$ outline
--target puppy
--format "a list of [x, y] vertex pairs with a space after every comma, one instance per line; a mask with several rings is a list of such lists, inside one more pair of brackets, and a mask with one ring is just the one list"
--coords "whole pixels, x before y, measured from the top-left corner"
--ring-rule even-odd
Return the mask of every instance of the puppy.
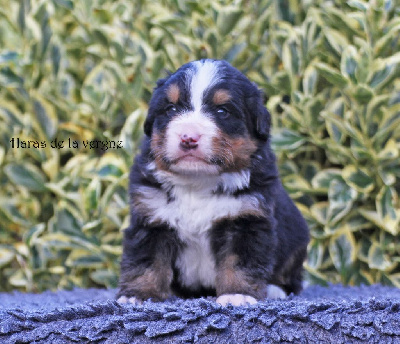
[[182, 297], [217, 296], [217, 303], [239, 305], [252, 304], [263, 298], [282, 298], [291, 293], [300, 293], [302, 286], [302, 267], [309, 238], [306, 222], [285, 191], [279, 179], [274, 155], [270, 147], [270, 114], [263, 105], [261, 93], [243, 74], [226, 62], [207, 59], [186, 64], [165, 79], [159, 81], [151, 99], [148, 115], [144, 125], [145, 135], [141, 152], [136, 158], [130, 176], [131, 220], [129, 228], [125, 229], [118, 297], [119, 302], [141, 303], [145, 299], [162, 300], [174, 294]]

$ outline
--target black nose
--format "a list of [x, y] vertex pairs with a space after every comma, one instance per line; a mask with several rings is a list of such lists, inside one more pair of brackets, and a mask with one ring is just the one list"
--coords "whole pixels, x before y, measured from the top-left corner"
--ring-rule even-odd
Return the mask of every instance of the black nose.
[[185, 150], [195, 149], [198, 145], [199, 136], [195, 135], [191, 136], [185, 134], [181, 136], [181, 138], [180, 147]]

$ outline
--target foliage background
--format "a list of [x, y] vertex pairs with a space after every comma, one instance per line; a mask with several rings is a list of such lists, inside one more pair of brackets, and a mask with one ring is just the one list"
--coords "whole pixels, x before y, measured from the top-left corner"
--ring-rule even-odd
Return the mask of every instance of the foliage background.
[[[276, 151], [283, 182], [307, 218], [312, 235], [306, 267], [308, 278], [317, 283], [336, 282], [351, 284], [378, 282], [400, 286], [399, 202], [400, 182], [400, 4], [389, 0], [310, 1], [306, 0], [205, 0], [201, 2], [178, 0], [149, 1], [99, 0], [0, 0], [0, 291], [16, 289], [32, 291], [80, 286], [116, 287], [121, 251], [121, 231], [128, 223], [127, 185], [129, 168], [137, 151], [149, 99], [156, 80], [188, 61], [207, 57], [225, 59], [244, 72], [266, 92], [274, 126], [273, 145]], [[48, 143], [55, 140], [123, 140], [123, 149], [89, 149], [85, 147], [54, 149]], [[47, 148], [11, 148], [12, 139], [47, 141]]]

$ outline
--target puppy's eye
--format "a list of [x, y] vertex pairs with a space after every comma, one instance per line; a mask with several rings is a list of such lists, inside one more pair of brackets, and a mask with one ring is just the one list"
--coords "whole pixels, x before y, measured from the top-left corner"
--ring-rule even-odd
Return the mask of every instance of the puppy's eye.
[[175, 105], [171, 104], [170, 104], [166, 107], [165, 111], [168, 116], [175, 114], [177, 111], [177, 109]]
[[229, 116], [229, 112], [224, 108], [222, 107], [217, 109], [217, 113], [220, 118], [227, 118]]

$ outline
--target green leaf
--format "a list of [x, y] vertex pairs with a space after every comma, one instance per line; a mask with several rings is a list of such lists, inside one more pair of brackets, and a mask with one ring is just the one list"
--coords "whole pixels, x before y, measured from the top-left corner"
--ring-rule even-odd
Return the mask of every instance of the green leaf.
[[366, 104], [372, 99], [374, 95], [374, 91], [369, 87], [366, 85], [358, 84], [354, 90], [353, 95], [356, 101], [361, 104]]
[[123, 149], [125, 150], [132, 156], [137, 148], [136, 142], [143, 136], [142, 130], [142, 126], [144, 122], [145, 118], [145, 114], [143, 109], [137, 109], [128, 116], [122, 129], [120, 133], [120, 139], [123, 143]]
[[336, 53], [340, 56], [348, 45], [348, 41], [345, 35], [341, 32], [330, 27], [329, 29], [325, 30], [324, 31], [324, 35], [327, 40], [328, 43]]
[[22, 115], [20, 111], [14, 106], [8, 102], [4, 104], [1, 104], [0, 109], [0, 118], [4, 120], [11, 127], [23, 127], [24, 125], [22, 121], [21, 120]]
[[366, 161], [370, 161], [374, 160], [374, 155], [372, 155], [373, 151], [372, 151], [366, 147], [364, 143], [359, 141], [359, 140], [352, 138], [350, 140], [350, 145], [351, 151], [353, 155], [359, 162], [363, 160]]
[[331, 181], [328, 193], [329, 202], [329, 206], [328, 213], [329, 223], [332, 225], [336, 223], [349, 213], [353, 206], [353, 203], [357, 196], [357, 192], [341, 180], [335, 180]]
[[357, 9], [361, 10], [361, 11], [365, 12], [369, 9], [370, 5], [366, 2], [361, 0], [348, 0], [346, 3], [350, 6]]
[[36, 119], [47, 138], [48, 139], [53, 139], [57, 131], [58, 119], [54, 107], [50, 103], [45, 100], [38, 97], [33, 103], [34, 111], [36, 115]]
[[311, 209], [311, 213], [315, 220], [317, 220], [320, 224], [325, 225], [327, 224], [327, 220], [328, 208], [329, 205], [328, 202], [319, 202], [312, 205], [310, 211]]
[[232, 6], [227, 6], [219, 7], [218, 9], [217, 22], [216, 24], [221, 35], [226, 35], [230, 33], [234, 28], [238, 22], [241, 17], [242, 17], [243, 11], [242, 9]]
[[285, 187], [286, 188], [292, 192], [301, 191], [306, 191], [310, 189], [310, 186], [308, 182], [302, 177], [298, 175], [291, 175], [284, 177], [282, 181]]
[[213, 55], [215, 56], [217, 55], [218, 47], [218, 42], [219, 42], [217, 37], [217, 33], [211, 30], [206, 34], [206, 40], [211, 47], [212, 49]]
[[374, 242], [371, 246], [369, 250], [368, 257], [368, 263], [370, 268], [373, 269], [377, 269], [381, 271], [389, 271], [398, 263], [390, 261], [389, 257], [379, 245], [379, 244]]
[[106, 34], [102, 32], [103, 31], [99, 29], [95, 29], [94, 31], [93, 29], [93, 35], [96, 41], [97, 41], [105, 47], [109, 47], [110, 43]]
[[320, 62], [315, 64], [315, 66], [320, 73], [326, 80], [334, 85], [339, 87], [342, 88], [346, 87], [348, 83], [347, 79], [337, 70], [333, 68], [327, 64]]
[[28, 281], [22, 270], [17, 270], [11, 277], [10, 275], [9, 282], [10, 284], [15, 287], [24, 287], [28, 286]]
[[8, 198], [0, 198], [0, 219], [4, 220], [7, 219], [12, 222], [13, 226], [29, 226], [30, 222], [24, 217], [18, 209], [15, 203], [17, 203], [14, 201], [12, 205], [12, 201]]
[[74, 7], [73, 1], [69, 0], [53, 0], [54, 3], [69, 10], [72, 10]]
[[328, 192], [331, 183], [335, 180], [340, 180], [342, 179], [341, 174], [341, 170], [339, 169], [325, 169], [321, 171], [320, 171], [316, 174], [312, 180], [312, 186], [313, 188], [322, 190], [326, 192]]
[[38, 237], [45, 231], [46, 227], [47, 226], [43, 223], [40, 223], [30, 228], [30, 230], [26, 233], [24, 235], [24, 240], [27, 246], [31, 246], [35, 245], [35, 242]]
[[102, 285], [106, 286], [110, 288], [116, 288], [118, 284], [118, 277], [115, 272], [114, 272], [107, 270], [98, 270], [90, 273], [90, 278], [100, 285]]
[[9, 62], [11, 61], [16, 62], [19, 57], [19, 55], [17, 52], [13, 51], [5, 51], [0, 53], [0, 64]]
[[[326, 10], [326, 14], [325, 18], [327, 19], [329, 27], [334, 27], [338, 29], [337, 34], [343, 34], [343, 37], [337, 36], [338, 44], [342, 44], [347, 47], [347, 37], [358, 36], [360, 35], [360, 32], [363, 28], [361, 23], [357, 19], [352, 16], [344, 15], [343, 11], [339, 9], [335, 6], [328, 6], [324, 8], [324, 13]], [[331, 29], [327, 32], [330, 33]]]
[[372, 98], [367, 107], [367, 113], [366, 117], [368, 121], [368, 122], [372, 122], [374, 118], [378, 117], [377, 116], [382, 110], [385, 105], [387, 105], [390, 99], [390, 95], [388, 94], [385, 94], [381, 95], [377, 95]]
[[120, 177], [123, 173], [119, 167], [115, 165], [111, 164], [109, 164], [104, 166], [97, 172], [98, 176], [103, 177], [110, 177], [108, 176], [116, 177]]
[[313, 240], [309, 245], [309, 247], [307, 257], [307, 265], [312, 268], [314, 269], [318, 269], [321, 265], [323, 259], [324, 249], [324, 244], [316, 240]]
[[321, 273], [317, 270], [307, 266], [307, 264], [304, 266], [307, 273], [307, 280], [308, 280], [313, 284], [317, 284], [322, 285], [327, 287], [329, 285], [328, 280], [329, 282], [329, 278], [325, 275]]
[[352, 234], [348, 232], [337, 237], [331, 238], [329, 245], [329, 250], [333, 263], [338, 271], [344, 272], [352, 265], [356, 258], [357, 254], [357, 248], [356, 243]]
[[82, 216], [74, 211], [69, 205], [65, 204], [66, 205], [58, 205], [57, 210], [56, 216], [57, 222], [57, 231], [71, 236], [71, 240], [73, 236], [77, 236], [84, 237], [81, 231], [82, 223]]
[[301, 66], [302, 62], [299, 50], [298, 44], [294, 41], [288, 41], [283, 45], [282, 56], [282, 61], [285, 68], [285, 70], [290, 72], [289, 76], [290, 76], [293, 81], [295, 77], [299, 75], [299, 73]]
[[[334, 100], [326, 105], [325, 110], [320, 113], [326, 120], [325, 122], [327, 130], [331, 138], [338, 143], [341, 143], [346, 136], [346, 131], [343, 127], [343, 125], [337, 125], [335, 122], [342, 124], [345, 116], [345, 104], [343, 98], [339, 97]], [[332, 113], [336, 119], [335, 121], [330, 120]]]
[[399, 35], [400, 28], [400, 24], [397, 24], [381, 37], [378, 39], [374, 46], [374, 55], [377, 56], [384, 56], [386, 51], [388, 50], [390, 51], [392, 47], [394, 41], [396, 40]]
[[242, 42], [242, 43], [234, 45], [228, 51], [223, 57], [223, 59], [227, 61], [232, 63], [237, 57], [247, 46], [248, 45], [244, 42]]
[[399, 202], [397, 194], [394, 188], [386, 186], [381, 189], [376, 198], [376, 208], [380, 218], [382, 219], [385, 224], [385, 227], [390, 230], [391, 233], [398, 233], [400, 229], [399, 227], [400, 223], [400, 213]]
[[306, 69], [304, 72], [303, 81], [303, 90], [305, 94], [306, 95], [311, 96], [315, 94], [316, 92], [316, 87], [318, 79], [318, 73], [317, 71], [311, 63]]
[[369, 55], [365, 52], [358, 58], [358, 63], [356, 68], [355, 75], [358, 82], [358, 83], [365, 84], [367, 83], [368, 75], [369, 77], [370, 65], [370, 59]]
[[361, 230], [364, 229], [368, 229], [372, 227], [371, 223], [357, 213], [355, 212], [347, 218], [346, 217], [346, 221], [345, 225], [348, 229], [348, 230], [352, 232], [356, 232]]
[[374, 179], [368, 175], [368, 173], [363, 169], [357, 168], [353, 165], [349, 165], [343, 169], [342, 176], [346, 183], [353, 188], [358, 191], [364, 193], [368, 193], [372, 191], [375, 186]]
[[87, 211], [95, 211], [97, 208], [98, 202], [100, 198], [101, 194], [101, 183], [99, 179], [98, 178], [94, 178], [85, 190], [84, 204]]
[[48, 271], [52, 274], [60, 275], [64, 275], [66, 274], [66, 270], [68, 270], [63, 266], [56, 266], [48, 268]]
[[18, 12], [18, 22], [21, 32], [24, 32], [26, 25], [26, 11], [27, 13], [26, 6], [26, 0], [21, 0]]
[[376, 211], [367, 210], [363, 209], [358, 209], [359, 213], [364, 217], [373, 223], [380, 228], [392, 234], [392, 235], [396, 235], [400, 232], [399, 225], [399, 220], [397, 220], [397, 226], [396, 224], [396, 220], [395, 222], [391, 221], [386, 221], [383, 219], [381, 217]]
[[61, 55], [60, 49], [59, 46], [55, 45], [53, 45], [51, 51], [51, 58], [53, 65], [53, 71], [54, 75], [58, 75], [60, 67]]
[[375, 136], [374, 136], [373, 140], [376, 146], [380, 149], [383, 141], [384, 142], [391, 136], [393, 132], [397, 132], [400, 125], [400, 104], [397, 104], [385, 109], [384, 116], [383, 120], [379, 124], [379, 129]]
[[4, 170], [8, 178], [16, 185], [25, 187], [32, 191], [38, 192], [42, 192], [46, 190], [45, 183], [45, 178], [40, 170], [35, 166], [31, 164], [27, 163], [11, 163], [5, 166]]
[[376, 69], [372, 75], [370, 82], [370, 86], [373, 87], [377, 87], [387, 79], [390, 75], [393, 70], [393, 66], [391, 65], [382, 64], [380, 69]]
[[101, 249], [103, 252], [111, 254], [119, 257], [120, 256], [121, 256], [123, 252], [122, 247], [121, 245], [101, 245]]
[[[396, 174], [394, 169], [387, 168], [387, 169], [378, 168], [378, 173], [383, 182], [386, 186], [390, 186], [394, 185], [396, 181], [396, 177], [395, 176]], [[400, 167], [400, 164], [398, 164], [399, 165]]]
[[382, 87], [388, 83], [396, 74], [396, 68], [399, 64], [399, 61], [392, 61], [393, 59], [380, 59], [375, 61], [369, 80], [369, 85], [373, 88], [378, 88]]
[[101, 230], [102, 224], [102, 220], [100, 217], [99, 219], [86, 223], [82, 228], [82, 233], [83, 231], [86, 235], [88, 231], [89, 232], [97, 233]]
[[48, 13], [46, 4], [42, 4], [36, 12], [35, 17], [40, 25], [41, 31], [41, 39], [39, 42], [41, 48], [40, 53], [40, 59], [42, 59], [46, 52], [50, 42], [53, 33], [49, 22], [49, 11]]
[[104, 262], [101, 256], [89, 254], [91, 253], [85, 250], [77, 249], [79, 250], [74, 250], [69, 256], [65, 263], [65, 265], [70, 267], [77, 268], [93, 268], [97, 269], [102, 267], [104, 266]]
[[333, 121], [327, 121], [325, 124], [330, 137], [337, 143], [343, 142], [342, 141], [344, 137], [344, 134], [340, 129], [338, 126], [337, 127]]
[[289, 75], [287, 71], [285, 70], [280, 70], [282, 71], [277, 71], [272, 77], [271, 84], [275, 87], [283, 92], [283, 94], [290, 94], [292, 90], [291, 88], [291, 84]]
[[20, 87], [24, 84], [24, 79], [20, 76], [15, 73], [11, 68], [7, 67], [2, 67], [4, 68], [0, 68], [0, 85], [10, 88], [15, 87]]
[[298, 166], [296, 164], [289, 160], [285, 160], [280, 166], [280, 170], [281, 176], [287, 176], [293, 174], [298, 174], [299, 172]]
[[378, 155], [378, 159], [382, 161], [391, 160], [398, 158], [400, 154], [399, 151], [397, 144], [394, 139], [389, 139], [386, 144], [384, 148], [380, 151]]
[[293, 150], [298, 148], [303, 145], [306, 141], [306, 139], [302, 136], [294, 132], [287, 129], [283, 129], [283, 130], [276, 132], [272, 137], [272, 141], [271, 143], [274, 149], [279, 151], [282, 150]]
[[390, 276], [389, 277], [391, 282], [392, 282], [395, 287], [400, 288], [400, 273], [393, 273], [395, 274], [390, 274]]
[[12, 250], [6, 247], [2, 246], [0, 246], [0, 268], [4, 267], [5, 266], [11, 262], [15, 257], [15, 252]]
[[366, 263], [368, 263], [369, 260], [368, 259], [369, 250], [372, 244], [371, 241], [371, 239], [367, 237], [362, 237], [362, 238], [358, 243], [359, 250], [358, 251], [358, 256], [360, 260]]
[[57, 250], [66, 249], [72, 249], [78, 247], [78, 246], [73, 244], [70, 236], [59, 233], [53, 233], [49, 234], [45, 234], [40, 237], [40, 242], [42, 245], [46, 245], [47, 247], [52, 248]]
[[311, 162], [307, 162], [303, 167], [303, 174], [305, 179], [311, 184], [311, 183], [313, 179], [321, 168], [321, 166], [319, 163], [310, 161]]
[[303, 106], [303, 110], [305, 121], [307, 127], [316, 132], [323, 126], [323, 121], [321, 118], [320, 114], [323, 109], [325, 101], [322, 97], [318, 96], [313, 96], [305, 101]]

